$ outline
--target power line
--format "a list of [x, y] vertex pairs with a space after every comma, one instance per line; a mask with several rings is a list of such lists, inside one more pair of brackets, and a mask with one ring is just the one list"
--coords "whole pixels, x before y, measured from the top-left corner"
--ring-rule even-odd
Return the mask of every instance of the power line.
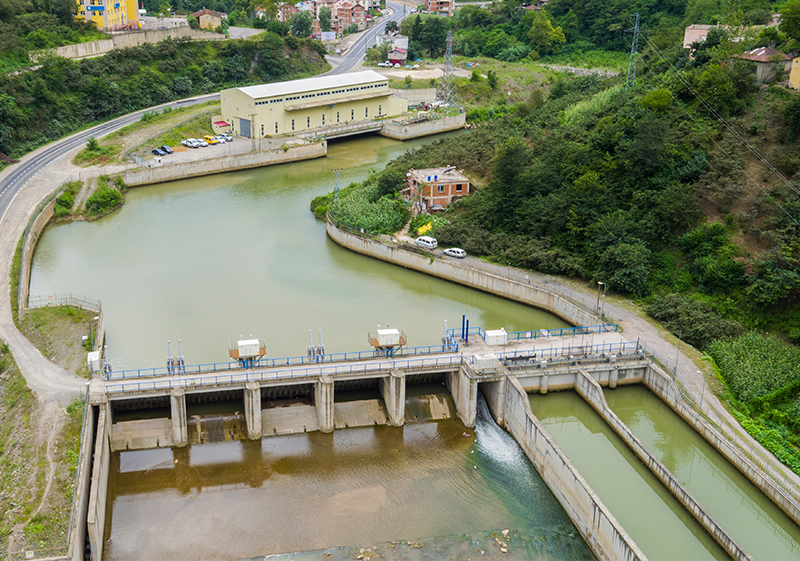
[[626, 30], [626, 32], [633, 32], [633, 36], [626, 83], [626, 90], [635, 87], [636, 69], [636, 61], [638, 54], [638, 42], [640, 30], [640, 17], [638, 11], [631, 16], [634, 23], [634, 27], [630, 29]]
[[[712, 116], [721, 122], [733, 135], [738, 141], [746, 146], [748, 150], [752, 153], [796, 193], [800, 195], [800, 190], [794, 185], [769, 162], [732, 127], [691, 85], [664, 56], [650, 38], [646, 36], [646, 41], [660, 59], [668, 65], [678, 79], [690, 92], [696, 98], [708, 109]], [[663, 88], [669, 92], [672, 98], [686, 114], [706, 135], [717, 148], [754, 184], [779, 208], [796, 224], [800, 227], [800, 222], [793, 216], [757, 181], [721, 146], [707, 130], [686, 108], [668, 86], [664, 83], [659, 74], [655, 73], [657, 79]]]

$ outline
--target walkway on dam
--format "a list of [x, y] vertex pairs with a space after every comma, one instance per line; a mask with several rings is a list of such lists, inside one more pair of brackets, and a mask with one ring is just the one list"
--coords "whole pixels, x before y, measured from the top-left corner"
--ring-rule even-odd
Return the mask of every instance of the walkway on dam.
[[127, 371], [126, 378], [112, 376], [105, 383], [105, 393], [109, 395], [159, 391], [180, 388], [240, 384], [252, 381], [281, 381], [322, 376], [345, 378], [352, 375], [362, 377], [365, 373], [386, 371], [391, 369], [432, 368], [440, 367], [451, 369], [465, 361], [472, 363], [478, 362], [487, 355], [492, 355], [497, 359], [531, 358], [548, 361], [573, 356], [612, 354], [623, 352], [628, 354], [637, 351], [636, 342], [627, 341], [620, 333], [614, 332], [574, 334], [557, 337], [542, 337], [535, 339], [510, 340], [504, 345], [488, 345], [480, 335], [470, 335], [469, 343], [461, 343], [460, 352], [390, 357], [383, 356], [369, 359], [266, 367], [244, 368], [233, 362], [230, 370], [217, 370], [199, 373], [176, 374], [168, 376], [145, 376], [130, 378], [127, 374], [137, 371]]

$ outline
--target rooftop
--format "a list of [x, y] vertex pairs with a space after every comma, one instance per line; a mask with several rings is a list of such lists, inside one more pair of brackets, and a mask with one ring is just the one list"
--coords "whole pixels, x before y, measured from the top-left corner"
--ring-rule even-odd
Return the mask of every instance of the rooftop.
[[739, 58], [756, 62], [780, 62], [790, 60], [793, 58], [770, 47], [761, 47], [747, 52], [740, 55], [735, 55]]
[[372, 70], [333, 76], [321, 76], [296, 80], [236, 88], [254, 99], [259, 99], [318, 90], [343, 87], [366, 84], [377, 82], [388, 82], [386, 77]]
[[452, 166], [441, 168], [436, 168], [413, 170], [409, 170], [409, 175], [414, 178], [417, 183], [446, 182], [469, 182], [468, 178], [459, 172]]

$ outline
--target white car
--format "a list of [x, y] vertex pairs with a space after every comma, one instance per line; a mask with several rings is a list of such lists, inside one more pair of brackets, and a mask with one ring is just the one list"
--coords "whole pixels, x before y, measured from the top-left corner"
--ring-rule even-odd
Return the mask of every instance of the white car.
[[457, 258], [462, 259], [466, 256], [466, 251], [460, 248], [448, 248], [443, 251], [443, 253], [449, 256]]
[[395, 63], [394, 66], [394, 68], [399, 68], [401, 67], [400, 63]]
[[432, 250], [438, 246], [438, 243], [436, 239], [428, 236], [421, 236], [415, 240], [415, 244], [421, 247]]
[[227, 141], [227, 139], [222, 135], [218, 135], [214, 137], [220, 144], [228, 142]]
[[204, 140], [200, 140], [200, 139], [196, 141], [198, 146], [201, 147], [207, 147], [210, 145]]
[[220, 137], [224, 137], [226, 142], [231, 143], [229, 142], [233, 142], [233, 138], [230, 134], [224, 133], [217, 136]]

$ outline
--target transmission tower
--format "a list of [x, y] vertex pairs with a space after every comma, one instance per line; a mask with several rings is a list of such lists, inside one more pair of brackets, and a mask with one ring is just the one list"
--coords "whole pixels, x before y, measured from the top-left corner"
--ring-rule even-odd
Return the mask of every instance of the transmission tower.
[[436, 97], [441, 106], [460, 108], [458, 100], [456, 88], [452, 57], [452, 45], [453, 35], [452, 31], [448, 31], [447, 40], [447, 46], [444, 63], [444, 74], [440, 82]]
[[627, 90], [635, 86], [636, 70], [636, 60], [638, 52], [638, 43], [640, 28], [640, 17], [638, 12], [631, 16], [634, 26], [625, 32], [633, 32], [633, 37], [631, 45], [631, 50], [626, 85], [626, 90]]

